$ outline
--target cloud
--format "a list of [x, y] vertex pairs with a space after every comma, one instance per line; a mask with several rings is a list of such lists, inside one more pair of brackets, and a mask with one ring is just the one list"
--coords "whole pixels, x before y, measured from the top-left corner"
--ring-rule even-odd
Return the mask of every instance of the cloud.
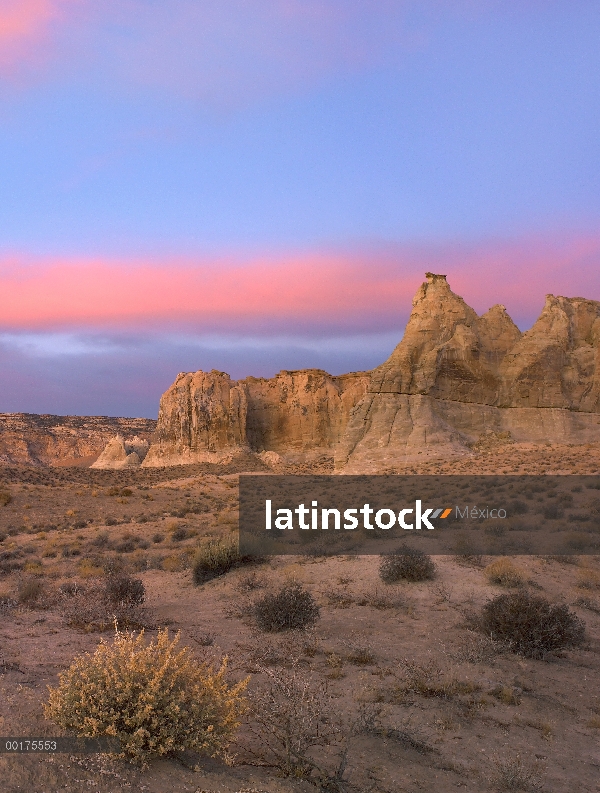
[[411, 300], [426, 270], [447, 273], [453, 290], [464, 297], [480, 313], [500, 301], [522, 327], [531, 324], [541, 309], [546, 292], [600, 299], [600, 237], [579, 237], [568, 239], [489, 240], [470, 245], [462, 244], [373, 246], [357, 252], [290, 252], [246, 259], [235, 257], [159, 260], [56, 260], [14, 256], [0, 261], [0, 294], [11, 296], [0, 306], [0, 327], [6, 332], [72, 331], [86, 329], [135, 329], [225, 334], [242, 332], [251, 336], [336, 336], [401, 330], [409, 313]]
[[68, 6], [73, 6], [79, 0], [0, 0], [0, 74], [15, 76], [22, 66], [42, 65], [48, 56], [52, 38], [53, 23], [67, 20]]
[[137, 0], [0, 0], [0, 20], [7, 35], [0, 34], [0, 74], [12, 77], [46, 80], [64, 72], [75, 78], [80, 74], [112, 91], [152, 90], [183, 97], [220, 109], [236, 109], [281, 92], [302, 89], [331, 74], [380, 64], [427, 45], [440, 13], [461, 13], [473, 3], [442, 0], [426, 3], [415, 14], [415, 4], [402, 0], [385, 0], [367, 8], [357, 0], [341, 3], [336, 0], [170, 0], [166, 3]]
[[[12, 295], [0, 311], [0, 326], [7, 328], [40, 328], [74, 326], [114, 326], [189, 325], [199, 328], [258, 328], [265, 323], [271, 328], [302, 328], [317, 323], [322, 327], [363, 328], [381, 324], [383, 317], [392, 318], [397, 312], [399, 295], [415, 289], [415, 276], [399, 272], [389, 260], [365, 261], [349, 256], [314, 255], [261, 258], [248, 262], [230, 260], [143, 262], [89, 261], [27, 261], [14, 259], [0, 263], [0, 292]], [[377, 314], [375, 322], [370, 314], [375, 307]]]

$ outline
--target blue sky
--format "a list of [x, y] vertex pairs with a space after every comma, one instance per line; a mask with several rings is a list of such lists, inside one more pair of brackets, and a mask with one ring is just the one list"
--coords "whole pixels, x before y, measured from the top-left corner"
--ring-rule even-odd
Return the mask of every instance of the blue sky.
[[[159, 396], [180, 370], [220, 368], [237, 377], [312, 365], [338, 372], [378, 365], [400, 338], [414, 292], [427, 268], [448, 271], [451, 285], [479, 310], [501, 301], [523, 328], [533, 323], [547, 291], [600, 299], [599, 69], [600, 5], [590, 2], [333, 2], [329, 0], [111, 1], [98, 5], [84, 0], [0, 0], [0, 288], [8, 301], [0, 312], [0, 411], [155, 415]], [[264, 288], [265, 260], [286, 279], [290, 261], [316, 261], [329, 272], [330, 311], [313, 266], [295, 267], [288, 299], [290, 322], [275, 312]], [[195, 314], [182, 268], [211, 278], [211, 301], [231, 296], [216, 322], [199, 289]], [[103, 293], [101, 311], [92, 304], [98, 268], [131, 297], [131, 316]], [[155, 296], [181, 282], [181, 312], [175, 294], [166, 315], [142, 284], [150, 266], [155, 274]], [[299, 323], [294, 296], [307, 301], [307, 278], [321, 297], [306, 323]], [[344, 285], [356, 280], [356, 267], [375, 285], [362, 303]], [[231, 270], [249, 272], [257, 284], [236, 295]], [[254, 313], [240, 325], [247, 293]], [[69, 289], [53, 272], [69, 270]], [[55, 308], [46, 313], [39, 286]], [[7, 297], [18, 289], [17, 304]]]

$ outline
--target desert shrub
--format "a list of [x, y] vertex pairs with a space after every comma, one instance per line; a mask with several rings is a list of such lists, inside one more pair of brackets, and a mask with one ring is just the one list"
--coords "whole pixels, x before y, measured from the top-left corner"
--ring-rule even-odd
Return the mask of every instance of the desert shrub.
[[600, 572], [589, 568], [584, 568], [578, 573], [577, 587], [585, 589], [600, 589]]
[[135, 579], [130, 576], [119, 574], [109, 576], [106, 581], [104, 591], [107, 602], [114, 605], [137, 604], [142, 604], [145, 600], [145, 588], [143, 582], [139, 579]]
[[0, 506], [7, 506], [12, 500], [12, 495], [9, 491], [4, 489], [0, 489]]
[[152, 542], [156, 544], [160, 543], [164, 540], [164, 536], [162, 533], [158, 532], [152, 536]]
[[261, 630], [271, 632], [306, 628], [315, 624], [320, 615], [320, 610], [311, 593], [306, 590], [299, 583], [295, 582], [284, 586], [278, 592], [267, 593], [253, 604], [253, 612], [257, 627]]
[[339, 705], [329, 692], [324, 681], [318, 681], [294, 667], [290, 670], [269, 669], [262, 667], [264, 682], [251, 696], [251, 730], [254, 741], [247, 754], [253, 758], [257, 756], [268, 765], [277, 768], [283, 776], [307, 780], [320, 790], [338, 793], [349, 789], [343, 779], [346, 766], [349, 739], [355, 734], [354, 724], [344, 724], [339, 714]]
[[44, 591], [44, 582], [39, 578], [32, 577], [30, 578], [26, 578], [20, 581], [17, 588], [17, 599], [19, 603], [24, 605], [36, 603], [41, 597]]
[[521, 791], [524, 793], [532, 793], [542, 790], [542, 785], [538, 770], [535, 766], [530, 767], [525, 764], [518, 755], [516, 757], [506, 760], [495, 760], [495, 773], [491, 780], [493, 789], [500, 791]]
[[523, 591], [498, 596], [484, 605], [481, 617], [481, 627], [493, 639], [504, 642], [514, 651], [531, 658], [543, 658], [547, 653], [562, 648], [581, 644], [585, 634], [584, 623], [564, 605], [554, 605], [542, 597], [530, 595]]
[[385, 583], [394, 583], [400, 580], [416, 581], [431, 580], [435, 575], [435, 566], [430, 556], [418, 549], [413, 549], [407, 546], [401, 546], [396, 552], [382, 555], [379, 568], [380, 579]]
[[188, 535], [188, 531], [186, 527], [182, 526], [178, 526], [172, 533], [172, 541], [181, 541], [187, 539]]
[[108, 532], [104, 530], [99, 532], [96, 536], [90, 543], [94, 546], [101, 547], [105, 547], [109, 546], [110, 542], [110, 538]]
[[127, 497], [132, 496], [133, 492], [130, 488], [124, 487], [113, 486], [107, 490], [107, 495], [112, 496], [116, 496]]
[[233, 539], [228, 541], [220, 540], [207, 542], [199, 548], [193, 562], [193, 578], [195, 583], [199, 585], [224, 574], [235, 567], [252, 560], [248, 557], [242, 557], [239, 551], [237, 540]]
[[59, 593], [64, 596], [71, 597], [81, 594], [86, 590], [81, 584], [77, 582], [70, 581], [62, 583], [59, 587]]
[[543, 509], [543, 514], [544, 518], [552, 520], [562, 518], [564, 515], [564, 511], [558, 504], [552, 503], [544, 506]]
[[105, 520], [105, 524], [108, 526], [113, 526], [118, 524], [118, 520], [112, 516], [108, 516]]
[[505, 557], [496, 560], [490, 564], [484, 569], [484, 573], [490, 583], [496, 584], [507, 587], [515, 587], [524, 585], [524, 577], [522, 571], [517, 567], [513, 563], [510, 559]]
[[232, 686], [225, 681], [226, 658], [218, 671], [193, 659], [186, 649], [178, 649], [179, 634], [171, 641], [167, 630], [159, 631], [155, 640], [145, 643], [143, 631], [138, 635], [117, 632], [112, 645], [102, 641], [94, 654], [80, 655], [67, 670], [60, 675], [58, 687], [51, 689], [45, 709], [45, 716], [65, 729], [76, 731], [79, 735], [93, 737], [108, 735], [119, 738], [123, 755], [139, 763], [152, 756], [170, 755], [187, 749], [213, 756], [223, 753], [236, 730], [245, 707], [243, 695], [247, 680]]
[[62, 591], [63, 598], [61, 606], [62, 615], [66, 625], [87, 632], [102, 632], [114, 629], [116, 624], [123, 629], [134, 630], [154, 627], [147, 611], [142, 605], [145, 593], [141, 581], [114, 573], [103, 583], [87, 584], [85, 588], [78, 584], [74, 588]]
[[527, 513], [529, 509], [528, 505], [524, 502], [520, 500], [516, 499], [508, 503], [508, 511], [510, 515], [521, 515]]

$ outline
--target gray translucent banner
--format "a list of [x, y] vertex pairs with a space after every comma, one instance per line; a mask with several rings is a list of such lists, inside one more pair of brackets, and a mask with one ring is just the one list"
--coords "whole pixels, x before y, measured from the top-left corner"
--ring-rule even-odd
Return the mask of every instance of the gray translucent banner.
[[491, 555], [579, 555], [600, 553], [600, 476], [293, 476], [241, 475], [239, 480], [240, 510], [239, 533], [241, 553], [263, 555], [298, 554], [378, 554], [393, 551], [404, 545], [432, 554]]

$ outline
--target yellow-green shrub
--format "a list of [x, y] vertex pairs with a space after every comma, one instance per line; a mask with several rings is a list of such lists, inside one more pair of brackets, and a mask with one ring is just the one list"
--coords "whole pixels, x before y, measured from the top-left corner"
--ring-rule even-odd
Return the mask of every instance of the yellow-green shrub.
[[525, 583], [524, 573], [508, 558], [504, 557], [494, 561], [484, 569], [484, 573], [490, 583], [508, 587], [516, 587], [521, 586]]
[[218, 671], [190, 657], [187, 649], [176, 649], [180, 634], [170, 641], [167, 629], [159, 632], [157, 638], [146, 645], [143, 630], [139, 635], [117, 632], [112, 644], [101, 641], [94, 654], [80, 655], [61, 676], [58, 688], [49, 688], [50, 696], [45, 708], [46, 717], [66, 729], [88, 737], [107, 735], [120, 738], [123, 755], [139, 762], [152, 755], [165, 755], [184, 750], [191, 750], [214, 756], [224, 751], [238, 726], [240, 717], [246, 707], [242, 693], [248, 681], [229, 686], [225, 679], [226, 658]]

